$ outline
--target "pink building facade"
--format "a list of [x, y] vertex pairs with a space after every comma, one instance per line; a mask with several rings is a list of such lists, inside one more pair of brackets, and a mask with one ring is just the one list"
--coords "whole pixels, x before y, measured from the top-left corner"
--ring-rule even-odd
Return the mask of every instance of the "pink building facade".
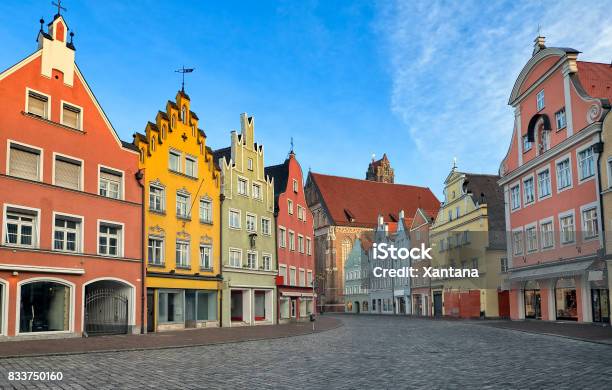
[[506, 224], [508, 231], [508, 259], [506, 288], [510, 289], [510, 314], [512, 319], [568, 320], [582, 322], [609, 322], [608, 284], [603, 249], [604, 245], [598, 160], [603, 147], [601, 140], [602, 123], [610, 108], [608, 99], [600, 94], [593, 93], [601, 67], [610, 65], [581, 62], [577, 60], [579, 52], [575, 49], [546, 47], [542, 36], [535, 40], [534, 51], [517, 78], [509, 100], [515, 114], [514, 128], [508, 152], [500, 167], [500, 184], [504, 190]]

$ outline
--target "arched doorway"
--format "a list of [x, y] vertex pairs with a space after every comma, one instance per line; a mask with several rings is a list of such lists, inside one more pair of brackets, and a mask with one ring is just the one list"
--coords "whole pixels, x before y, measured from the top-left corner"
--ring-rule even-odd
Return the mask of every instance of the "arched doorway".
[[537, 319], [541, 319], [541, 299], [540, 288], [538, 282], [532, 280], [526, 282], [524, 286], [524, 306], [525, 318]]
[[129, 333], [130, 323], [131, 306], [133, 293], [133, 287], [121, 281], [115, 280], [103, 279], [88, 283], [85, 287], [83, 316], [84, 314], [84, 324], [83, 331], [88, 336], [115, 334], [124, 334]]
[[73, 287], [66, 282], [52, 279], [47, 280], [39, 279], [22, 281], [18, 286], [19, 296], [19, 321], [18, 328], [20, 334], [28, 333], [51, 332], [66, 332], [71, 330], [73, 300], [72, 293]]
[[560, 320], [578, 321], [577, 308], [577, 297], [575, 284], [575, 280], [572, 278], [561, 278], [556, 281], [555, 288], [556, 318]]
[[355, 309], [355, 313], [359, 314], [360, 312], [360, 302], [358, 301], [356, 301], [354, 305]]

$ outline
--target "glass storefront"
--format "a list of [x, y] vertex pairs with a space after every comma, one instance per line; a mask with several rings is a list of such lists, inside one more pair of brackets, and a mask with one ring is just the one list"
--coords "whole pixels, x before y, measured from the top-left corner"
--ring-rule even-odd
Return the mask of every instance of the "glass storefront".
[[529, 281], [525, 283], [524, 290], [524, 302], [525, 318], [537, 319], [541, 319], [541, 298], [539, 284], [535, 281]]
[[592, 289], [591, 294], [593, 314], [593, 322], [610, 323], [610, 310], [609, 293], [608, 289]]
[[231, 307], [231, 321], [243, 321], [243, 291], [239, 290], [232, 290], [230, 294], [231, 302], [230, 301]]
[[3, 323], [4, 305], [4, 290], [3, 292], [4, 285], [2, 284], [0, 284], [0, 334], [2, 334], [3, 327]]
[[204, 290], [159, 290], [158, 297], [158, 323], [183, 323], [192, 324], [196, 321], [215, 321], [217, 318], [217, 292]]
[[[265, 291], [255, 291], [254, 293], [255, 317], [255, 321], [262, 321], [266, 320], [266, 295]], [[294, 312], [292, 312], [293, 317]]]
[[578, 320], [577, 309], [577, 297], [576, 293], [575, 282], [573, 278], [561, 278], [557, 280], [555, 287], [556, 309], [556, 318], [559, 320], [567, 320], [576, 321]]
[[69, 331], [70, 313], [70, 287], [56, 282], [46, 281], [28, 283], [21, 286], [20, 316], [19, 333], [65, 331]]

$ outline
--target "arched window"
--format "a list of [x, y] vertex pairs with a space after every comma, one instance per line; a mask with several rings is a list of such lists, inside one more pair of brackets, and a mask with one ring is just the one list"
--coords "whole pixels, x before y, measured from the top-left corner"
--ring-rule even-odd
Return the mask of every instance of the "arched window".
[[20, 290], [20, 301], [19, 332], [24, 333], [66, 331], [70, 330], [71, 306], [70, 287], [64, 284], [53, 281], [36, 281], [21, 285]]
[[196, 135], [196, 129], [195, 125], [192, 125], [191, 128], [192, 132], [192, 136], [195, 137]]
[[352, 242], [347, 238], [346, 238], [342, 241], [341, 254], [342, 264], [344, 264], [351, 250], [352, 246]]
[[162, 124], [162, 129], [161, 134], [162, 140], [166, 139], [167, 133], [167, 129], [165, 123], [163, 126]]
[[186, 107], [184, 106], [182, 106], [181, 113], [181, 121], [185, 124], [187, 124], [187, 116]]
[[155, 136], [153, 136], [150, 143], [150, 148], [152, 152], [155, 151], [155, 144], [156, 140]]
[[176, 116], [173, 114], [171, 118], [171, 130], [174, 130], [176, 126]]
[[139, 151], [140, 162], [143, 163], [144, 163], [145, 153], [144, 148], [140, 148]]

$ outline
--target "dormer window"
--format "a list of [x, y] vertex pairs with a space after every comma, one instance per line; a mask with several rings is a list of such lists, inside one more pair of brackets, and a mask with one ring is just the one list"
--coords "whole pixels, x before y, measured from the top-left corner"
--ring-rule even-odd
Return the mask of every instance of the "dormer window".
[[537, 111], [539, 111], [543, 109], [545, 105], [544, 95], [544, 91], [542, 90], [537, 94], [536, 99], [537, 107]]
[[27, 103], [26, 111], [30, 114], [37, 116], [44, 119], [49, 119], [49, 97], [40, 93], [28, 90]]
[[176, 116], [173, 114], [171, 118], [171, 129], [174, 130], [176, 126]]
[[167, 135], [167, 129], [165, 123], [163, 126], [162, 124], [162, 128], [161, 135], [162, 139], [165, 139]]
[[153, 136], [150, 142], [150, 149], [153, 153], [155, 150], [155, 146], [156, 138], [154, 137]]
[[61, 120], [61, 124], [78, 130], [82, 130], [82, 109], [74, 105], [64, 102], [62, 104]]

